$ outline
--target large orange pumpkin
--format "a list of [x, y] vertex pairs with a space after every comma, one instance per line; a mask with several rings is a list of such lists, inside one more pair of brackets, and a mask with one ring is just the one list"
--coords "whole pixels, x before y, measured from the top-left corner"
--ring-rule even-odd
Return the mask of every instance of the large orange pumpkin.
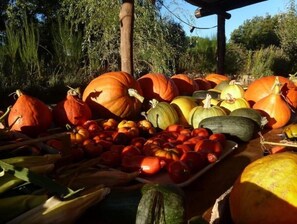
[[86, 87], [83, 93], [82, 99], [89, 105], [92, 111], [94, 119], [95, 117], [103, 118], [110, 118], [121, 119], [125, 118], [130, 119], [134, 118], [139, 115], [141, 108], [143, 99], [142, 95], [142, 91], [140, 86], [134, 77], [125, 72], [119, 71], [117, 72], [111, 72], [105, 73], [92, 80]]
[[[249, 102], [251, 106], [261, 99], [270, 94], [275, 81], [276, 76], [270, 75], [272, 76], [267, 76], [257, 79], [250, 84], [247, 88], [245, 92], [244, 97]], [[282, 94], [286, 99], [289, 104], [295, 108], [297, 108], [297, 88], [292, 81], [291, 81], [287, 78], [286, 77], [278, 76], [280, 81], [282, 85], [281, 92]]]
[[162, 101], [169, 102], [179, 95], [179, 91], [176, 85], [172, 79], [165, 75], [160, 73], [149, 73], [142, 76], [137, 80], [140, 85], [143, 92], [143, 96], [148, 100], [156, 99], [157, 101], [162, 102]]
[[172, 81], [173, 80], [177, 87], [179, 91], [179, 95], [190, 96], [192, 95], [194, 91], [199, 90], [199, 88], [196, 82], [190, 77], [186, 74], [176, 74], [172, 76], [171, 77]]
[[92, 118], [92, 113], [90, 108], [86, 102], [82, 101], [81, 97], [80, 96], [80, 89], [78, 88], [76, 89], [72, 89], [68, 90], [67, 95], [65, 99], [59, 102], [54, 106], [52, 111], [53, 113], [54, 122], [59, 126], [63, 126], [67, 124], [74, 125], [82, 125], [88, 120]]
[[8, 126], [14, 131], [19, 131], [31, 137], [35, 137], [44, 132], [51, 126], [52, 122], [52, 112], [48, 106], [42, 101], [32, 96], [28, 95], [24, 93], [20, 90], [16, 90], [16, 94], [18, 97], [11, 109], [8, 116]]
[[297, 154], [292, 152], [284, 152], [265, 156], [249, 164], [235, 182], [230, 193], [229, 201], [231, 216], [235, 224], [241, 223], [252, 224], [260, 223], [267, 224], [296, 224], [297, 222]]

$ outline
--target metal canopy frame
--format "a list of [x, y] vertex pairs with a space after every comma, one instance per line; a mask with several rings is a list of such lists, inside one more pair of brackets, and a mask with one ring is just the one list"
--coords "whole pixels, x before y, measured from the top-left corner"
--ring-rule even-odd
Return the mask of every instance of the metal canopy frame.
[[248, 6], [254, 4], [266, 1], [268, 0], [184, 0], [193, 5], [199, 7], [195, 11], [195, 18], [199, 18], [211, 15], [217, 15], [217, 53], [217, 70], [216, 72], [220, 74], [225, 74], [224, 69], [225, 55], [226, 48], [225, 25], [225, 20], [231, 18], [231, 14], [228, 13], [228, 11]]

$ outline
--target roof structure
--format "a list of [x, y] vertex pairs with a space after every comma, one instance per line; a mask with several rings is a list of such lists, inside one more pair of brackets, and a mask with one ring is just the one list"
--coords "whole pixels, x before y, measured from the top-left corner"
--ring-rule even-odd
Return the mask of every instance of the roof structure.
[[198, 7], [194, 13], [196, 18], [200, 18], [202, 17], [216, 14], [218, 18], [217, 39], [217, 70], [216, 72], [220, 74], [224, 74], [224, 70], [225, 54], [226, 47], [225, 26], [225, 20], [231, 18], [231, 14], [227, 11], [229, 11], [247, 6], [268, 0], [184, 0], [189, 3]]
[[204, 16], [218, 14], [243, 7], [261, 2], [266, 1], [268, 0], [185, 0], [189, 3], [198, 7], [208, 13], [206, 14], [208, 15], [201, 15]]

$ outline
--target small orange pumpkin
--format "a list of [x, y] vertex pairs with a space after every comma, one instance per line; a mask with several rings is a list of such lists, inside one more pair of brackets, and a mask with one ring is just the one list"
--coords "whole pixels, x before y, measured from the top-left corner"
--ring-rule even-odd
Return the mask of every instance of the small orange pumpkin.
[[192, 78], [185, 74], [176, 74], [172, 76], [171, 77], [172, 81], [173, 80], [177, 87], [179, 91], [179, 95], [190, 96], [192, 95], [194, 91], [199, 90], [199, 88], [196, 82]]
[[50, 127], [52, 123], [52, 113], [49, 107], [45, 103], [38, 99], [32, 96], [27, 95], [20, 90], [16, 90], [16, 94], [18, 97], [11, 109], [8, 116], [8, 125], [10, 128], [10, 130], [19, 131], [31, 137], [36, 137], [41, 133], [46, 131]]
[[105, 118], [126, 119], [135, 118], [140, 112], [142, 105], [143, 100], [142, 94], [142, 90], [139, 84], [134, 77], [125, 72], [119, 71], [117, 72], [111, 72], [105, 73], [92, 80], [87, 86], [84, 91], [82, 97], [83, 101], [87, 103], [90, 107], [94, 116], [101, 118]]
[[83, 125], [86, 121], [91, 119], [92, 115], [91, 109], [90, 108], [87, 103], [81, 100], [80, 95], [80, 88], [74, 89], [71, 88], [67, 93], [66, 99], [63, 100], [59, 102], [54, 106], [52, 111], [53, 113], [53, 118], [55, 123], [59, 126], [65, 126], [66, 124], [75, 125]]

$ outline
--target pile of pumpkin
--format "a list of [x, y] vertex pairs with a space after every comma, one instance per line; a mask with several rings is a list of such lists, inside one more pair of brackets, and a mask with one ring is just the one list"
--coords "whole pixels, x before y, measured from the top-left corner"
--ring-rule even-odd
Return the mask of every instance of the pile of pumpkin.
[[[211, 74], [203, 78], [191, 78], [184, 74], [179, 74], [168, 77], [162, 74], [152, 73], [147, 74], [137, 79], [124, 72], [109, 72], [101, 75], [91, 81], [83, 91], [82, 95], [76, 90], [70, 89], [65, 99], [51, 108], [36, 98], [24, 94], [19, 90], [15, 92], [19, 97], [8, 113], [7, 126], [9, 130], [20, 131], [31, 137], [35, 137], [45, 132], [53, 126], [65, 127], [66, 123], [70, 127], [72, 147], [84, 145], [84, 156], [102, 156], [102, 162], [112, 167], [115, 156], [103, 156], [103, 152], [118, 152], [129, 146], [127, 153], [137, 153], [137, 149], [151, 142], [150, 147], [154, 147], [153, 153], [164, 151], [165, 145], [171, 144], [170, 159], [163, 155], [167, 163], [167, 169], [175, 160], [184, 171], [186, 166], [181, 166], [180, 152], [196, 151], [198, 142], [193, 143], [190, 150], [182, 149], [178, 152], [177, 159], [173, 159], [177, 144], [176, 143], [178, 138], [184, 137], [181, 145], [186, 146], [185, 142], [194, 137], [195, 131], [207, 131], [207, 137], [199, 138], [199, 142], [207, 140], [209, 145], [220, 143], [220, 146], [212, 146], [212, 151], [207, 153], [215, 157], [208, 157], [207, 163], [213, 162], [221, 155], [223, 142], [229, 137], [246, 142], [253, 138], [258, 131], [264, 128], [270, 129], [281, 128], [290, 123], [297, 105], [297, 86], [287, 78], [279, 76], [268, 76], [253, 81], [249, 86], [245, 87], [223, 75]], [[182, 182], [187, 179], [180, 179], [181, 176], [187, 177], [186, 172], [192, 172], [191, 168], [173, 181]], [[164, 165], [158, 159], [156, 168], [161, 169]], [[220, 141], [211, 139], [211, 135], [220, 137]], [[135, 170], [135, 164], [131, 167], [127, 166], [127, 171]], [[98, 137], [98, 131], [103, 135]], [[219, 147], [219, 154], [215, 151]], [[155, 155], [148, 154], [155, 159]], [[202, 169], [192, 167], [193, 170]], [[88, 143], [82, 143], [86, 139]], [[296, 211], [296, 200], [294, 206]], [[94, 143], [96, 137], [98, 141]], [[158, 140], [163, 142], [163, 146]], [[150, 170], [145, 174], [150, 174]]]

